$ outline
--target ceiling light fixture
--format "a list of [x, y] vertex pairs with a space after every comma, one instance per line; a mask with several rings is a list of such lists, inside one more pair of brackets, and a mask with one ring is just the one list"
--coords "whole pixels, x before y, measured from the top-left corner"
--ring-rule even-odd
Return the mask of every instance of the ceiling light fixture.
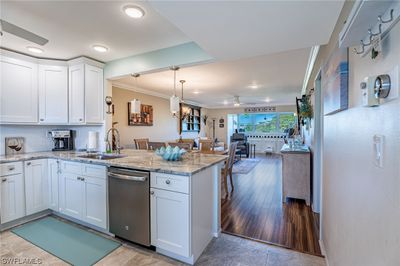
[[223, 104], [226, 105], [228, 104], [228, 101], [226, 100], [224, 100]]
[[93, 49], [98, 52], [103, 53], [108, 51], [108, 48], [102, 45], [93, 45]]
[[234, 96], [234, 106], [236, 107], [240, 106], [240, 101], [239, 96]]
[[249, 88], [254, 89], [258, 89], [258, 85], [254, 84], [253, 84], [249, 86]]
[[178, 96], [176, 94], [176, 71], [180, 70], [179, 69], [179, 67], [175, 66], [173, 66], [170, 68], [173, 72], [174, 70], [174, 89], [173, 94], [170, 98], [170, 112], [172, 113], [173, 117], [177, 117], [180, 110], [180, 100]]
[[198, 91], [193, 91], [193, 94], [200, 94], [202, 92]]
[[187, 81], [183, 80], [180, 80], [181, 86], [181, 103], [184, 103], [183, 88], [183, 84]]
[[[131, 107], [130, 112], [131, 110], [131, 114], [140, 114], [141, 110], [141, 101], [137, 99], [132, 99], [134, 100], [130, 101]], [[135, 85], [137, 89], [138, 87], [138, 83], [137, 79], [140, 75], [141, 74], [135, 73], [130, 75], [135, 78]]]
[[137, 19], [137, 18], [141, 18], [143, 17], [145, 13], [143, 9], [137, 6], [133, 5], [128, 5], [123, 7], [123, 11], [126, 12], [124, 13], [130, 17]]
[[27, 46], [29, 47], [27, 47], [28, 51], [35, 53], [41, 53], [45, 52], [41, 49], [36, 47]]

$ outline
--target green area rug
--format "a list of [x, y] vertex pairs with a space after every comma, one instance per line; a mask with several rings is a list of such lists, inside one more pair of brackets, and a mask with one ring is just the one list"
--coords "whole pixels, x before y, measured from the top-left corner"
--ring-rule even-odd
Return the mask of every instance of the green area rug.
[[93, 265], [121, 245], [116, 242], [79, 228], [75, 226], [51, 217], [45, 217], [45, 218], [34, 221], [12, 229], [12, 232], [35, 245], [72, 265], [83, 266]]

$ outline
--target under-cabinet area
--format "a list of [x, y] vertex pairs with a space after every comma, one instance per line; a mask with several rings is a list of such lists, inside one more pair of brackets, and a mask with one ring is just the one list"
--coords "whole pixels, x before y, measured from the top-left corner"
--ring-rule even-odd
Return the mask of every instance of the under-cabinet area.
[[[112, 166], [112, 172], [110, 166], [56, 158], [42, 158], [36, 159], [15, 161], [0, 164], [1, 188], [1, 221], [0, 230], [4, 230], [37, 218], [51, 214], [64, 218], [107, 234], [147, 246], [154, 246], [157, 252], [184, 262], [194, 264], [213, 237], [218, 235], [218, 222], [217, 187], [220, 168], [219, 164], [214, 164], [192, 174], [172, 174], [140, 169], [136, 170]], [[133, 201], [125, 198], [129, 193], [124, 193], [120, 186], [117, 192], [117, 187], [111, 180], [127, 181], [129, 172], [148, 173], [135, 178], [131, 176], [134, 183], [141, 181], [148, 182], [148, 186], [139, 186], [141, 199]], [[136, 234], [131, 230], [142, 231], [148, 230], [148, 242], [139, 242], [136, 237], [130, 238], [128, 234]], [[137, 217], [128, 217], [124, 222], [122, 213], [134, 213]], [[145, 224], [136, 223], [133, 227], [129, 227], [133, 219], [142, 220]], [[142, 219], [144, 215], [149, 215], [149, 219]], [[145, 213], [143, 208], [147, 208]]]

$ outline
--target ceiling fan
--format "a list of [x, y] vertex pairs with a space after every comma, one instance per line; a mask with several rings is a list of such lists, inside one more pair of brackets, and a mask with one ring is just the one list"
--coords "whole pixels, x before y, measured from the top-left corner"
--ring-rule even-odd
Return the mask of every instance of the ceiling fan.
[[42, 46], [46, 44], [48, 40], [36, 34], [26, 30], [14, 24], [8, 22], [2, 19], [0, 19], [0, 36], [4, 35], [3, 34], [3, 31], [9, 33], [18, 37], [37, 44]]
[[240, 101], [240, 97], [236, 95], [235, 94], [233, 101], [235, 107], [238, 107], [244, 105], [248, 106], [251, 105], [255, 105], [258, 103], [250, 102], [246, 102], [244, 103]]

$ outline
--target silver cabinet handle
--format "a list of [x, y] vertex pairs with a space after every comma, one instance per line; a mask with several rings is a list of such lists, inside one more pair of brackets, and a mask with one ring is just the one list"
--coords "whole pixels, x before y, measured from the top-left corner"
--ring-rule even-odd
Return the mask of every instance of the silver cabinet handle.
[[171, 182], [168, 178], [165, 182], [168, 186]]
[[9, 166], [8, 169], [8, 171], [12, 171], [16, 169], [15, 168], [14, 166]]
[[27, 166], [30, 166], [31, 164], [31, 162], [27, 162]]
[[7, 178], [2, 178], [2, 182], [6, 182], [7, 180]]
[[80, 181], [81, 179], [81, 181], [85, 181], [85, 178], [81, 177]]
[[75, 179], [80, 180], [81, 180], [81, 177], [78, 177]]
[[79, 121], [83, 121], [82, 117], [81, 119], [80, 117]]
[[143, 176], [124, 175], [112, 173], [109, 173], [108, 176], [112, 178], [120, 179], [124, 180], [137, 181], [143, 182], [147, 180], [147, 177]]
[[42, 119], [41, 117], [40, 121], [44, 121], [43, 117]]
[[153, 195], [154, 195], [154, 191], [150, 191], [150, 194]]

